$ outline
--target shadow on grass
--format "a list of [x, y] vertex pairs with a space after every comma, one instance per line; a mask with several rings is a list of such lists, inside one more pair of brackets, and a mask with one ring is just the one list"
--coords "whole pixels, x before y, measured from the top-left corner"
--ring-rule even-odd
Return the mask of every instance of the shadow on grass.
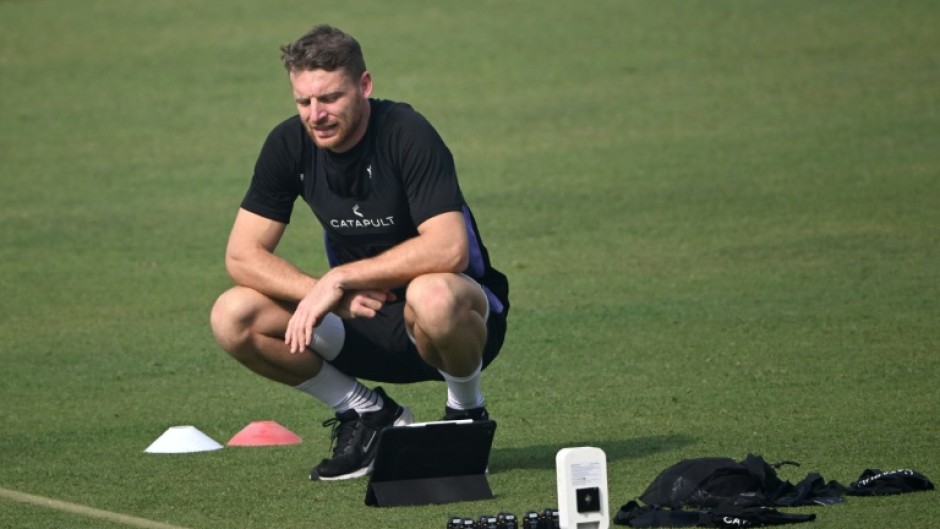
[[608, 462], [623, 459], [635, 459], [656, 453], [674, 450], [691, 444], [695, 439], [690, 436], [682, 434], [673, 434], [614, 440], [576, 440], [560, 445], [539, 445], [515, 448], [493, 448], [490, 457], [490, 472], [497, 472], [515, 469], [555, 469], [555, 456], [560, 449], [569, 447], [588, 446], [600, 448], [605, 452]]

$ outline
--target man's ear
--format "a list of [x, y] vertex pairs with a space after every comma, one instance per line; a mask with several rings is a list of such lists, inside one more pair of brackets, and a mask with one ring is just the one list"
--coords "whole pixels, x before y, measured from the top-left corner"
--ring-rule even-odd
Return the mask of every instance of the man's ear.
[[367, 98], [370, 96], [373, 88], [372, 78], [370, 72], [364, 71], [359, 81], [359, 87], [364, 97]]

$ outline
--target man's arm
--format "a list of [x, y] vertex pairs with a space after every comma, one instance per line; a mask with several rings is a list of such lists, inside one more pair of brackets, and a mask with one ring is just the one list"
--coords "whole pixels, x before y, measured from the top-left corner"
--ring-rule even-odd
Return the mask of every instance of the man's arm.
[[[327, 313], [334, 310], [344, 298], [345, 293], [364, 290], [381, 291], [400, 286], [420, 275], [445, 272], [457, 273], [465, 270], [469, 262], [469, 238], [463, 215], [456, 210], [434, 216], [418, 226], [418, 235], [374, 257], [353, 262], [333, 268], [317, 281], [313, 287], [300, 302], [288, 325], [285, 340], [293, 352], [300, 352], [310, 343], [313, 327], [318, 324]], [[375, 309], [382, 304], [377, 302], [365, 309]], [[364, 314], [360, 308], [353, 313]]]
[[225, 260], [227, 271], [236, 284], [254, 289], [272, 298], [295, 302], [299, 301], [312, 290], [317, 281], [287, 261], [275, 255], [274, 251], [286, 229], [286, 224], [263, 217], [241, 208], [237, 215], [227, 244]]
[[463, 215], [458, 210], [437, 215], [423, 222], [417, 227], [419, 235], [403, 242], [374, 257], [349, 263], [335, 268], [328, 273], [338, 286], [346, 290], [369, 289], [388, 289], [400, 286], [420, 275], [438, 272], [448, 272], [457, 273], [465, 270], [469, 262], [469, 238]]

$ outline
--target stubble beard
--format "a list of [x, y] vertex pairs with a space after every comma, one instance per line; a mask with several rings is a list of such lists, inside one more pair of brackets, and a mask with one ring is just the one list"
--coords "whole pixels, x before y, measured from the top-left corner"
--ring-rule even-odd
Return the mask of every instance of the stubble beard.
[[319, 137], [316, 132], [316, 128], [319, 124], [307, 124], [306, 128], [309, 136], [318, 148], [329, 150], [336, 152], [344, 152], [349, 150], [356, 145], [352, 141], [354, 135], [357, 131], [363, 119], [363, 111], [361, 103], [357, 103], [355, 107], [350, 109], [346, 116], [339, 116], [334, 125], [334, 134], [325, 138]]

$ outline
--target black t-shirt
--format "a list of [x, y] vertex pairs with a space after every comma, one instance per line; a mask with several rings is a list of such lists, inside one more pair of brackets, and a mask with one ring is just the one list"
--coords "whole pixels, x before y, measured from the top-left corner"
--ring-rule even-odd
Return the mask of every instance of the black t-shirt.
[[504, 275], [492, 268], [473, 216], [460, 191], [452, 154], [431, 124], [407, 104], [372, 99], [368, 132], [350, 152], [338, 153], [315, 147], [298, 115], [291, 117], [274, 128], [267, 138], [256, 163], [253, 177], [241, 207], [256, 214], [283, 223], [289, 223], [296, 198], [301, 196], [317, 217], [324, 230], [327, 255], [332, 266], [374, 256], [418, 234], [417, 226], [431, 217], [450, 211], [460, 211], [464, 215], [471, 245], [469, 267], [464, 272], [485, 286], [491, 299], [491, 309], [497, 312], [508, 306], [508, 281]]

